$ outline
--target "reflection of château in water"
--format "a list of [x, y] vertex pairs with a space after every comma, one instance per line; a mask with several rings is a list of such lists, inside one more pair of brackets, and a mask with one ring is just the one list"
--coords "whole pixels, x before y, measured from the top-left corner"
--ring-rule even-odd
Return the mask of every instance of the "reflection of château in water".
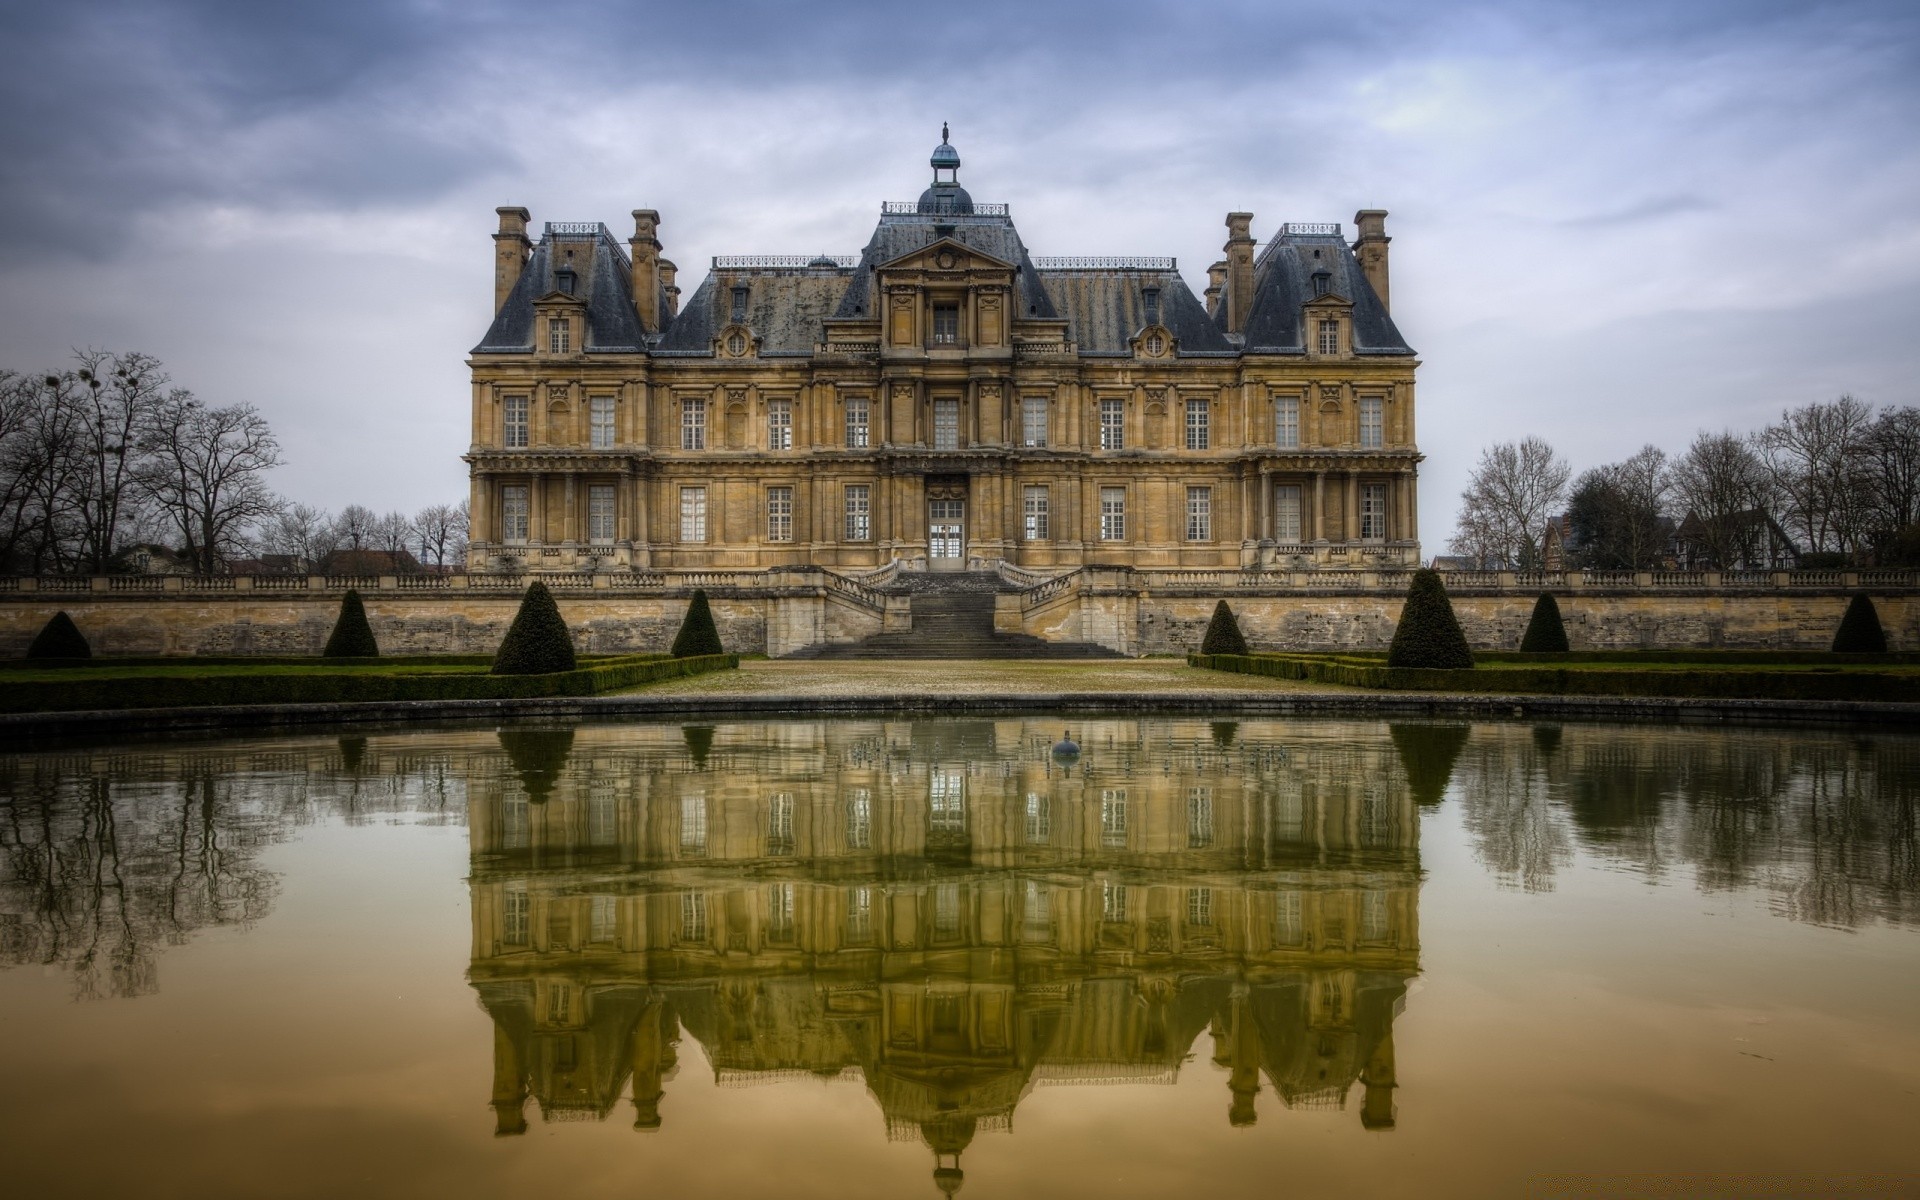
[[1059, 726], [1009, 722], [775, 724], [703, 729], [631, 729], [518, 736], [469, 778], [474, 939], [471, 979], [494, 1023], [498, 1130], [521, 1132], [529, 1094], [547, 1119], [607, 1117], [631, 1078], [637, 1128], [657, 1127], [679, 1027], [698, 1039], [723, 1084], [859, 1070], [894, 1136], [922, 1136], [940, 1157], [942, 1186], [958, 1185], [956, 1157], [980, 1128], [1007, 1128], [1019, 1099], [1036, 1083], [1172, 1081], [1200, 1033], [1209, 1032], [1230, 1121], [1251, 1125], [1263, 1078], [1289, 1106], [1342, 1107], [1357, 1080], [1364, 1125], [1393, 1125], [1393, 1022], [1417, 966], [1417, 812], [1392, 743], [1279, 738], [1279, 726], [1101, 720], [1075, 729], [1086, 756], [1066, 769], [1047, 755]]

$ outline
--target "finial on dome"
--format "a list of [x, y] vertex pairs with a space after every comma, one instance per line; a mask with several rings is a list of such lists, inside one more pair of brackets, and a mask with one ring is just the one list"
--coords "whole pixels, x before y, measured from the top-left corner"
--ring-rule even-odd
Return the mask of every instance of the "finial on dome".
[[943, 120], [942, 129], [942, 139], [943, 143], [947, 143], [950, 139], [949, 127], [947, 122]]

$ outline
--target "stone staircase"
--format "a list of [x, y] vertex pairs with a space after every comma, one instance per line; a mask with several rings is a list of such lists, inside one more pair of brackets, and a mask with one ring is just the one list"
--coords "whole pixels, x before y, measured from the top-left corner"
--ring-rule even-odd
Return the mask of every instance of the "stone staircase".
[[912, 632], [879, 634], [856, 643], [820, 645], [796, 653], [790, 658], [868, 660], [891, 659], [999, 659], [1118, 659], [1121, 654], [1093, 643], [1050, 641], [1029, 635], [999, 633], [994, 630], [994, 595], [1006, 587], [995, 572], [916, 572], [900, 574], [883, 590], [911, 595]]

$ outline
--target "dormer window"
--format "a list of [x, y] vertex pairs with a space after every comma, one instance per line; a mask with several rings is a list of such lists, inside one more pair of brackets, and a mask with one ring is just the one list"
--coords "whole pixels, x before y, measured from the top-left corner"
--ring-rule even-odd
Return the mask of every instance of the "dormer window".
[[1340, 322], [1336, 319], [1320, 319], [1318, 330], [1318, 346], [1320, 354], [1333, 355], [1340, 353]]
[[549, 342], [549, 351], [556, 354], [569, 353], [571, 349], [571, 336], [570, 321], [564, 317], [551, 317], [548, 322]]
[[558, 291], [567, 295], [575, 294], [576, 278], [576, 272], [569, 266], [564, 266], [555, 271], [555, 286]]
[[[1160, 323], [1160, 290], [1156, 287], [1144, 288], [1143, 295], [1145, 310], [1145, 324], [1156, 325]], [[1158, 349], [1151, 352], [1157, 354]]]
[[1313, 272], [1311, 277], [1312, 281], [1313, 295], [1317, 297], [1328, 295], [1331, 289], [1331, 278], [1330, 273], [1324, 270]]
[[742, 333], [735, 331], [728, 335], [725, 343], [727, 352], [730, 356], [739, 357], [745, 354], [746, 348], [746, 340]]
[[932, 311], [933, 319], [933, 340], [936, 344], [951, 345], [957, 344], [959, 339], [959, 310], [957, 304], [935, 304]]
[[1144, 342], [1144, 349], [1147, 356], [1152, 357], [1157, 357], [1163, 354], [1165, 350], [1165, 340], [1156, 332], [1148, 336]]
[[748, 288], [744, 285], [734, 285], [731, 290], [731, 321], [735, 323], [743, 323], [746, 319]]

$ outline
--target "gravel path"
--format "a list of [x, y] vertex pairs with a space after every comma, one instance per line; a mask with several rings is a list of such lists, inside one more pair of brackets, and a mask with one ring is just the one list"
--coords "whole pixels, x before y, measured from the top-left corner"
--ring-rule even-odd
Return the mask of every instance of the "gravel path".
[[1169, 693], [1238, 695], [1248, 693], [1358, 691], [1329, 685], [1195, 669], [1176, 659], [1062, 662], [915, 660], [881, 661], [804, 661], [749, 660], [736, 671], [722, 671], [645, 686], [647, 695], [727, 696], [766, 695], [837, 697], [920, 692], [945, 695], [1101, 693]]

